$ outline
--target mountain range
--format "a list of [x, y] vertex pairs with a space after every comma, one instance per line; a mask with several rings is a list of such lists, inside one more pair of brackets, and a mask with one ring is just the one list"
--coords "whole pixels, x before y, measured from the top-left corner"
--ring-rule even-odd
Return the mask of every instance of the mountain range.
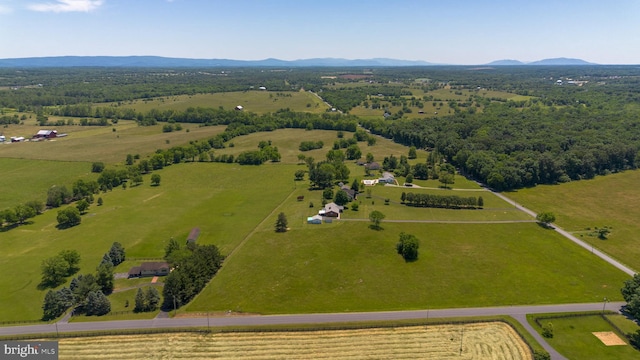
[[[384, 58], [362, 59], [320, 58], [293, 60], [283, 60], [271, 58], [262, 60], [203, 59], [161, 57], [157, 56], [57, 56], [55, 57], [35, 57], [0, 59], [0, 67], [109, 67], [164, 67], [168, 68], [175, 67], [395, 67], [418, 66], [451, 65], [452, 64], [439, 64], [422, 61], [403, 60]], [[597, 65], [580, 59], [562, 58], [552, 58], [526, 63], [516, 60], [498, 60], [484, 65], [495, 66], [546, 65]]]

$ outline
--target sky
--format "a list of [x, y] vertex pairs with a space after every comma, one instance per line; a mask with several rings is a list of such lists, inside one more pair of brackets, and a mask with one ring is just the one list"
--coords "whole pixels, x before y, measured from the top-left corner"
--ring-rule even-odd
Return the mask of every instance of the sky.
[[424, 61], [441, 64], [484, 64], [495, 60], [514, 59], [526, 62], [558, 57], [577, 58], [600, 64], [640, 64], [640, 0], [534, 0], [314, 0], [0, 0], [0, 58], [59, 56], [115, 56], [148, 55], [182, 58], [256, 60], [271, 58], [286, 60], [317, 58], [337, 58], [354, 59], [387, 58]]

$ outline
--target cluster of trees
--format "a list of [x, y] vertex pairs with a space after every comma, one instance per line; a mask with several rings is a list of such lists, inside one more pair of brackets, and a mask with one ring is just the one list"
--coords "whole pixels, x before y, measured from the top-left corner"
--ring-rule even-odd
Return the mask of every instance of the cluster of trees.
[[417, 193], [407, 193], [403, 192], [401, 195], [401, 201], [409, 206], [438, 208], [457, 209], [471, 209], [482, 208], [484, 205], [484, 201], [482, 197], [463, 197], [455, 195], [441, 195]]
[[401, 232], [399, 236], [399, 241], [396, 245], [396, 249], [397, 253], [401, 255], [407, 262], [417, 260], [418, 256], [419, 242], [415, 235], [405, 233]]
[[24, 224], [27, 220], [36, 216], [40, 214], [44, 211], [45, 207], [44, 203], [38, 200], [34, 200], [28, 202], [24, 204], [20, 204], [12, 208], [6, 209], [0, 212], [0, 228], [4, 226], [10, 227]]
[[172, 238], [165, 250], [165, 259], [173, 266], [173, 271], [167, 276], [163, 290], [164, 301], [162, 305], [163, 309], [173, 309], [186, 304], [198, 294], [217, 272], [223, 262], [223, 257], [215, 245], [200, 245], [191, 243], [184, 247], [182, 247]]
[[236, 159], [236, 162], [242, 165], [260, 165], [266, 161], [279, 162], [281, 158], [280, 154], [277, 147], [272, 146], [270, 139], [269, 141], [260, 141], [258, 146], [259, 150], [250, 151], [246, 151], [239, 154]]
[[[625, 281], [623, 288], [621, 290], [622, 295], [627, 304], [624, 311], [637, 320], [640, 320], [640, 274], [635, 274], [633, 278]], [[629, 334], [630, 342], [636, 349], [640, 349], [640, 330], [637, 330], [636, 333]]]
[[[120, 243], [114, 242], [109, 251], [104, 256], [95, 273], [81, 274], [71, 280], [69, 287], [64, 287], [56, 291], [50, 290], [45, 296], [43, 307], [43, 320], [47, 321], [56, 318], [64, 313], [69, 308], [74, 307], [74, 312], [98, 316], [108, 314], [111, 310], [111, 305], [107, 295], [113, 291], [114, 285], [113, 267], [125, 260], [125, 251]], [[63, 283], [66, 277], [71, 275], [79, 270], [80, 255], [74, 250], [66, 250], [61, 252], [55, 257], [45, 260], [42, 265], [43, 284], [54, 287]]]
[[78, 252], [74, 250], [63, 250], [53, 257], [43, 260], [41, 267], [41, 271], [42, 277], [40, 287], [44, 288], [51, 287], [56, 287], [63, 283], [66, 279], [66, 277], [73, 275], [79, 270], [80, 256]]
[[341, 150], [331, 150], [327, 155], [327, 160], [316, 163], [312, 157], [309, 157], [305, 160], [307, 164], [309, 177], [312, 187], [323, 189], [332, 187], [335, 182], [340, 181], [347, 181], [349, 177], [350, 171], [344, 163], [345, 155]]
[[305, 152], [303, 151], [308, 151], [316, 149], [321, 149], [324, 145], [323, 141], [302, 141], [299, 146], [299, 150]]
[[134, 312], [151, 312], [157, 310], [161, 299], [160, 294], [156, 288], [152, 286], [147, 286], [146, 291], [141, 288], [138, 288], [135, 299]]
[[380, 120], [362, 120], [362, 124], [372, 132], [392, 139], [403, 144], [419, 148], [438, 149], [449, 163], [456, 165], [463, 172], [498, 190], [505, 190], [539, 184], [548, 184], [588, 178], [624, 170], [637, 168], [640, 164], [639, 145], [636, 140], [640, 135], [640, 129], [633, 124], [635, 115], [622, 109], [617, 111], [607, 108], [587, 108], [581, 103], [561, 108], [545, 108], [540, 106], [516, 110], [503, 103], [493, 103], [480, 113], [472, 114], [465, 113], [444, 117], [438, 121], [402, 120], [393, 122]]

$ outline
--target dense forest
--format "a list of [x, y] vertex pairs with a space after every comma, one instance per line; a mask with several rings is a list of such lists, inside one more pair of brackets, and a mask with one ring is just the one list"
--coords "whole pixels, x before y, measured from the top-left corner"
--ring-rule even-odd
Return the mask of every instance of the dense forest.
[[[46, 125], [46, 115], [100, 119], [84, 121], [81, 125], [107, 125], [107, 120], [128, 119], [148, 126], [159, 122], [175, 123], [228, 124], [226, 132], [208, 141], [214, 149], [235, 136], [287, 127], [355, 131], [358, 125], [374, 133], [417, 148], [435, 150], [464, 174], [479, 180], [498, 190], [577, 180], [640, 167], [640, 70], [632, 66], [505, 66], [492, 68], [452, 67], [361, 68], [229, 69], [179, 69], [74, 68], [56, 69], [0, 69], [0, 123], [15, 124], [23, 121], [13, 112], [34, 112]], [[307, 90], [313, 91], [342, 112], [317, 115], [286, 109], [273, 113], [260, 115], [217, 108], [190, 108], [184, 111], [171, 110], [139, 112], [121, 107], [96, 105], [172, 95], [252, 90], [260, 87], [279, 92]], [[411, 91], [420, 91], [423, 95], [437, 89], [446, 89], [471, 95], [464, 101], [450, 101], [451, 113], [434, 117], [410, 118], [400, 116], [360, 119], [347, 113], [375, 95], [419, 106], [433, 99], [426, 95], [416, 100]], [[486, 96], [486, 91], [499, 91], [522, 95], [515, 101]]]

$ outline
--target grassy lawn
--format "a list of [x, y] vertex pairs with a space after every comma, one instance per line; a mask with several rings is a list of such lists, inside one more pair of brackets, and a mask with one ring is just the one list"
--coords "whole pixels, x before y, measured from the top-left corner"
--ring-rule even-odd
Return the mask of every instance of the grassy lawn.
[[[285, 108], [289, 108], [293, 111], [320, 113], [326, 112], [327, 106], [316, 96], [307, 92], [273, 92], [254, 90], [256, 91], [230, 92], [210, 94], [181, 95], [142, 100], [136, 100], [122, 104], [121, 107], [132, 108], [139, 112], [146, 112], [152, 109], [165, 110], [171, 109], [179, 111], [183, 111], [190, 107], [208, 107], [217, 108], [221, 106], [226, 109], [232, 109], [239, 105], [243, 106], [245, 111], [261, 114], [276, 111]], [[113, 104], [98, 104], [95, 106], [107, 106]]]
[[[637, 235], [640, 231], [640, 209], [637, 205], [640, 201], [640, 193], [637, 186], [640, 181], [640, 171], [626, 171], [626, 172], [597, 177], [591, 180], [582, 180], [554, 186], [548, 185], [506, 193], [506, 195], [537, 212], [544, 211], [552, 211], [556, 216], [556, 223], [581, 239], [610, 254], [627, 265], [637, 270], [640, 270], [640, 241]], [[594, 236], [590, 235], [594, 228], [608, 226], [611, 230], [607, 240], [601, 240]]]
[[[546, 339], [548, 343], [564, 356], [570, 359], [598, 359], [605, 360], [609, 359], [614, 360], [638, 359], [640, 352], [629, 345], [611, 346], [605, 346], [592, 332], [609, 332], [615, 330], [599, 315], [565, 318], [543, 319], [540, 320], [542, 324], [552, 323], [553, 329], [553, 338]], [[541, 332], [540, 327], [533, 321], [533, 317], [529, 317], [530, 322], [535, 329]]]
[[[279, 313], [389, 310], [521, 304], [547, 304], [598, 301], [604, 297], [620, 299], [618, 287], [627, 276], [554, 233], [543, 231], [536, 224], [470, 224], [453, 226], [443, 224], [383, 223], [383, 231], [373, 231], [365, 222], [312, 225], [277, 235], [268, 221], [269, 226], [262, 227], [224, 267], [209, 285], [185, 310], [198, 312], [230, 310], [253, 313]], [[419, 261], [407, 264], [395, 251], [398, 234], [403, 231], [414, 234], [421, 240]]]

